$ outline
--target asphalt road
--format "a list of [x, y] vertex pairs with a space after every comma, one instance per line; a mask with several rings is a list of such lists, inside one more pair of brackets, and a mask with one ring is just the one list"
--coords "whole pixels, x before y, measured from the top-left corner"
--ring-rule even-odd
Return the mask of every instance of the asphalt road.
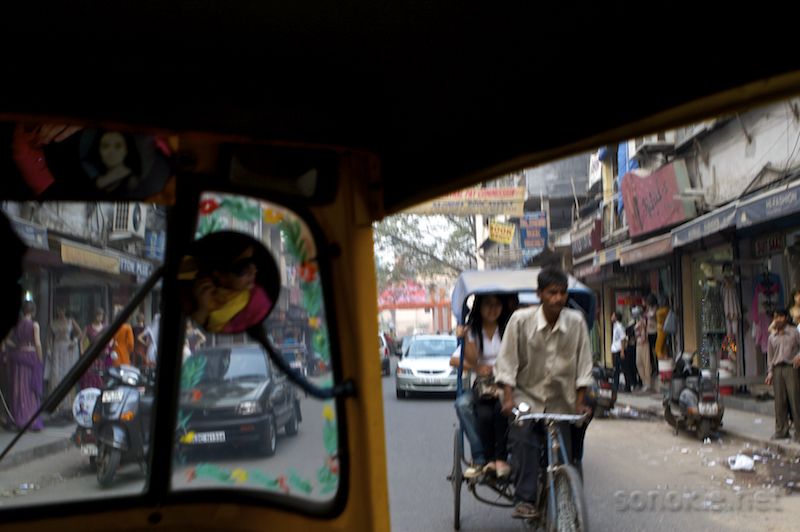
[[[790, 475], [800, 483], [800, 465], [791, 460], [785, 466], [781, 460], [771, 460], [772, 466], [758, 464], [754, 473], [733, 473], [727, 466], [727, 457], [740, 451], [753, 452], [745, 443], [727, 439], [706, 445], [689, 435], [675, 436], [663, 420], [597, 419], [591, 423], [587, 434], [584, 461], [585, 494], [591, 530], [620, 531], [729, 530], [733, 531], [796, 530], [800, 517], [800, 494], [787, 495], [781, 486]], [[383, 388], [392, 530], [396, 532], [453, 531], [454, 492], [446, 478], [452, 467], [455, 415], [452, 398], [425, 397], [400, 400], [395, 398], [394, 377], [384, 377]], [[461, 531], [494, 531], [521, 530], [523, 525], [511, 518], [511, 510], [495, 508], [476, 501], [466, 490], [462, 488]]]

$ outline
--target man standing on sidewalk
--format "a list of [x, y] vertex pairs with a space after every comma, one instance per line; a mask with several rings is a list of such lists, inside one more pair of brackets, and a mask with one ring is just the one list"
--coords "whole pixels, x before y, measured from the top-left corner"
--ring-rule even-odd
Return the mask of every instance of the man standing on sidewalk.
[[800, 443], [800, 430], [797, 426], [800, 422], [800, 369], [800, 334], [795, 327], [787, 327], [788, 313], [785, 309], [780, 309], [774, 312], [774, 320], [775, 330], [769, 336], [767, 359], [768, 373], [765, 383], [773, 386], [775, 400], [776, 430], [771, 439], [783, 439], [789, 437], [788, 422], [787, 415], [790, 407], [795, 426], [794, 440]]

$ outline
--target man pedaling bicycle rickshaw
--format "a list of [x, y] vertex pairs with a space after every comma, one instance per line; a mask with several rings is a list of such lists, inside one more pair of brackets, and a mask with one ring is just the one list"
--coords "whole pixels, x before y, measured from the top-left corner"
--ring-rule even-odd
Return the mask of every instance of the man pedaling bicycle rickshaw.
[[[517, 310], [511, 317], [506, 325], [494, 370], [495, 381], [502, 390], [502, 414], [509, 416], [517, 404], [528, 403], [532, 412], [560, 414], [591, 414], [591, 407], [586, 404], [586, 394], [592, 383], [592, 362], [588, 329], [584, 318], [580, 311], [565, 308], [568, 301], [568, 277], [562, 270], [546, 267], [538, 275], [537, 291], [540, 301], [540, 307]], [[543, 473], [540, 461], [546, 440], [545, 429], [538, 422], [511, 423], [509, 438], [511, 443], [511, 462], [515, 486], [513, 518], [532, 519], [538, 516], [538, 502], [540, 478]], [[558, 427], [573, 463], [580, 471], [586, 422], [580, 428], [561, 423]]]

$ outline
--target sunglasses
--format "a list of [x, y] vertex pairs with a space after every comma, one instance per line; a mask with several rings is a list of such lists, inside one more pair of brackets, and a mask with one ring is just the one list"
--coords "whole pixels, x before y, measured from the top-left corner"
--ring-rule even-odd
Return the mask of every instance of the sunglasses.
[[244, 276], [249, 270], [251, 266], [257, 267], [257, 263], [253, 257], [248, 257], [235, 261], [227, 270], [228, 272], [237, 276]]

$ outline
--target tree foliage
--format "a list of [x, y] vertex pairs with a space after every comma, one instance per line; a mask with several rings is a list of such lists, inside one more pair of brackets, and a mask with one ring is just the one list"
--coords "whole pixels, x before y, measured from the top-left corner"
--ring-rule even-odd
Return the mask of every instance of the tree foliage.
[[474, 234], [474, 217], [428, 216], [409, 214], [399, 214], [387, 218], [374, 225], [374, 232], [376, 255], [376, 267], [379, 291], [392, 283], [410, 279], [420, 280], [443, 276], [454, 278], [464, 270], [476, 267], [476, 244]]

